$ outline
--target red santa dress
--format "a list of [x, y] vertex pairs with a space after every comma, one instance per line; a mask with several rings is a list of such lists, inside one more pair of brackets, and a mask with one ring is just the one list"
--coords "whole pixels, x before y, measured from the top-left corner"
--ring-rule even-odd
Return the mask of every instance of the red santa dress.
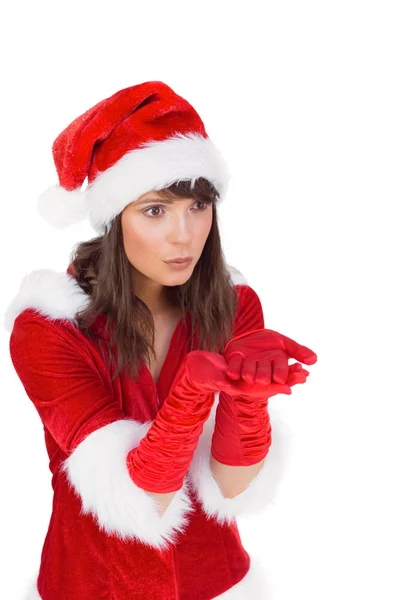
[[[53, 492], [52, 511], [37, 573], [25, 600], [206, 600], [269, 599], [268, 582], [259, 565], [243, 547], [235, 517], [262, 511], [272, 500], [287, 465], [290, 431], [271, 405], [272, 444], [263, 466], [246, 490], [234, 498], [224, 497], [211, 473], [209, 461], [219, 391], [215, 395], [213, 409], [201, 435], [183, 485], [163, 515], [159, 515], [154, 500], [131, 480], [125, 462], [128, 453], [146, 434], [166, 397], [179, 365], [189, 350], [190, 314], [182, 318], [174, 331], [157, 383], [144, 363], [135, 381], [122, 373], [113, 381], [105, 359], [108, 336], [105, 315], [99, 315], [92, 327], [98, 338], [93, 342], [77, 326], [73, 316], [90, 300], [77, 283], [69, 266], [66, 273], [43, 269], [27, 274], [6, 313], [5, 327], [10, 331], [10, 355], [17, 374], [42, 421]], [[239, 298], [234, 335], [265, 326], [259, 297], [235, 268], [228, 267]]]

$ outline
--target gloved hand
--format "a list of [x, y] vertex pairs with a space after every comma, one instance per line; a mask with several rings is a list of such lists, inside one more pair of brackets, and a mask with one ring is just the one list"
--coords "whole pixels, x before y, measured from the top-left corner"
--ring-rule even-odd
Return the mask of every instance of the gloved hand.
[[258, 382], [267, 384], [273, 381], [282, 384], [286, 383], [288, 376], [288, 357], [309, 365], [314, 364], [317, 360], [317, 355], [307, 347], [299, 344], [290, 338], [270, 329], [257, 329], [232, 338], [226, 345], [223, 353], [228, 365], [227, 375], [236, 381], [242, 378], [249, 383]]
[[265, 384], [251, 385], [244, 381], [234, 382], [226, 374], [227, 364], [222, 354], [196, 350], [187, 354], [178, 371], [171, 386], [170, 391], [145, 437], [141, 440], [139, 445], [128, 453], [127, 464], [131, 479], [140, 487], [147, 491], [159, 493], [175, 492], [182, 488], [184, 479], [190, 464], [205, 422], [209, 416], [214, 400], [214, 391], [223, 390], [229, 393], [245, 393], [250, 395], [265, 393]]
[[215, 459], [224, 464], [234, 466], [249, 466], [260, 462], [267, 456], [272, 440], [272, 433], [268, 406], [269, 398], [278, 394], [291, 394], [291, 387], [296, 384], [305, 382], [309, 372], [297, 363], [289, 366], [289, 373], [286, 384], [269, 384], [263, 394], [256, 397], [243, 394], [220, 392], [216, 415], [214, 431], [212, 439], [211, 452]]
[[309, 373], [298, 363], [288, 366], [288, 358], [293, 357], [307, 364], [314, 364], [317, 359], [316, 354], [304, 346], [301, 346], [289, 338], [271, 330], [260, 329], [245, 333], [230, 340], [225, 347], [224, 354], [228, 366], [226, 374], [237, 382], [245, 381], [250, 385], [257, 386], [262, 383], [268, 386], [267, 391], [258, 397], [241, 394], [220, 392], [211, 450], [213, 456], [221, 463], [233, 466], [250, 466], [263, 460], [268, 453], [272, 440], [272, 434], [268, 406], [269, 398], [280, 393], [291, 394], [291, 387], [297, 383], [304, 383]]

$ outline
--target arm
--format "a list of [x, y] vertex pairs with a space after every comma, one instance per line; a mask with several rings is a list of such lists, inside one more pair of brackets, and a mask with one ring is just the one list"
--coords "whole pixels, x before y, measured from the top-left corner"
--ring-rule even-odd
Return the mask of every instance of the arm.
[[151, 422], [141, 423], [127, 418], [114, 399], [109, 373], [99, 354], [95, 352], [85, 336], [69, 324], [49, 320], [27, 308], [16, 318], [10, 339], [10, 351], [12, 362], [29, 398], [33, 403], [44, 425], [65, 455], [61, 470], [65, 472], [70, 483], [80, 497], [84, 513], [91, 513], [101, 529], [117, 535], [122, 539], [137, 539], [150, 546], [160, 548], [175, 540], [175, 531], [181, 531], [187, 522], [187, 514], [193, 510], [188, 493], [187, 483], [174, 493], [168, 508], [160, 514], [156, 498], [134, 482], [126, 465], [126, 458], [132, 449], [137, 448], [152, 426]]
[[210, 463], [212, 474], [225, 498], [233, 498], [243, 492], [248, 487], [250, 483], [255, 477], [260, 470], [264, 463], [265, 459], [251, 466], [236, 466], [226, 465], [220, 462], [211, 454]]
[[[205, 425], [189, 469], [188, 475], [200, 505], [209, 518], [214, 518], [221, 524], [233, 522], [238, 516], [258, 513], [266, 509], [269, 504], [273, 504], [281, 482], [286, 472], [291, 454], [291, 442], [292, 434], [288, 426], [282, 419], [274, 403], [270, 406], [269, 410], [273, 433], [271, 447], [260, 468], [251, 480], [247, 487], [236, 495], [236, 491], [241, 488], [243, 481], [237, 478], [238, 471], [234, 472], [235, 467], [228, 465], [223, 465], [223, 472], [229, 476], [225, 478], [221, 470], [214, 475], [211, 466], [212, 455], [211, 451], [213, 434], [215, 427], [215, 419], [221, 392], [218, 392], [211, 414]], [[255, 465], [248, 467], [236, 467], [240, 469], [246, 469], [245, 473], [249, 473]]]
[[157, 509], [160, 515], [163, 515], [175, 496], [176, 492], [162, 493], [146, 492], [149, 496], [153, 498], [157, 505]]
[[[218, 460], [212, 453], [212, 441], [214, 435], [225, 433], [235, 442], [235, 431], [221, 432], [218, 426], [218, 415], [220, 411], [228, 411], [235, 406], [234, 397], [220, 390], [209, 419], [200, 438], [189, 472], [189, 476], [204, 511], [222, 523], [233, 520], [240, 514], [248, 514], [264, 510], [269, 503], [273, 503], [280, 482], [285, 473], [290, 453], [291, 431], [281, 419], [275, 403], [267, 408], [267, 413], [263, 415], [263, 433], [266, 443], [269, 439], [270, 445], [267, 456], [254, 457], [253, 463], [248, 466], [238, 466], [239, 463]], [[247, 285], [238, 286], [239, 299], [232, 338], [248, 331], [264, 328], [264, 319], [261, 303], [255, 291]], [[238, 442], [231, 450], [240, 452]], [[227, 454], [235, 454], [227, 447]]]
[[[245, 490], [260, 470], [264, 463], [265, 459], [262, 460], [253, 465], [245, 466], [228, 465], [218, 461], [211, 453], [210, 460], [210, 465], [213, 476], [225, 497], [232, 498], [238, 495]], [[247, 301], [246, 306], [247, 312], [242, 311], [237, 320], [233, 337], [248, 330], [264, 327], [264, 320], [262, 312], [261, 304], [258, 298], [253, 298], [251, 302]]]

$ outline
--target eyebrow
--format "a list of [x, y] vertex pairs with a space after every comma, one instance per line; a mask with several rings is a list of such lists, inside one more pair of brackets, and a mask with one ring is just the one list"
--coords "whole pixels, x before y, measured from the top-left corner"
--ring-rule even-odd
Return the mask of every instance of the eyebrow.
[[[146, 204], [152, 203], [165, 204], [172, 204], [176, 202], [176, 200], [167, 199], [155, 198], [149, 198], [151, 199], [147, 199], [137, 202], [135, 202], [136, 206], [140, 206]], [[194, 199], [188, 199], [192, 201]]]

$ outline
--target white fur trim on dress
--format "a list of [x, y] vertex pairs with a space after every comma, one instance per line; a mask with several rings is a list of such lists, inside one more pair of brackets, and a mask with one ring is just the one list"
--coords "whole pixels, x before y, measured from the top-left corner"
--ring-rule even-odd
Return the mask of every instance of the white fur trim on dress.
[[[98, 175], [85, 191], [89, 223], [99, 233], [104, 233], [107, 224], [127, 206], [149, 191], [157, 191], [181, 180], [192, 180], [192, 185], [197, 178], [203, 177], [210, 181], [218, 191], [221, 202], [226, 195], [230, 176], [227, 164], [220, 151], [209, 138], [194, 133], [179, 134], [162, 141], [152, 141], [127, 153], [112, 166]], [[73, 202], [72, 207], [76, 210]]]
[[[4, 316], [4, 328], [11, 332], [16, 318], [22, 311], [28, 308], [36, 309], [43, 316], [52, 320], [59, 319], [71, 320], [75, 323], [76, 312], [85, 309], [91, 299], [80, 287], [73, 276], [66, 272], [59, 272], [48, 269], [40, 269], [31, 272], [23, 277], [18, 291], [12, 300]], [[227, 264], [226, 267], [234, 285], [248, 284], [242, 273], [234, 267]]]
[[13, 327], [15, 318], [24, 310], [28, 308], [36, 309], [43, 316], [52, 320], [59, 319], [66, 319], [74, 321], [76, 313], [86, 307], [90, 299], [79, 286], [74, 278], [65, 272], [58, 272], [48, 269], [39, 269], [24, 276], [19, 289], [9, 306], [4, 317], [4, 327], [11, 332]]
[[[272, 594], [271, 586], [258, 559], [250, 555], [250, 569], [242, 580], [223, 593], [213, 598], [213, 600], [242, 600], [246, 599], [257, 600], [272, 600]], [[37, 584], [38, 574], [36, 574], [23, 600], [42, 600], [37, 589]]]
[[245, 490], [233, 498], [225, 497], [218, 485], [212, 473], [210, 463], [212, 439], [215, 423], [216, 411], [219, 400], [219, 392], [215, 392], [216, 398], [209, 417], [205, 423], [188, 472], [190, 482], [201, 505], [208, 518], [214, 518], [221, 524], [233, 522], [237, 516], [262, 512], [269, 504], [273, 504], [281, 481], [285, 475], [291, 454], [291, 442], [292, 434], [288, 426], [280, 417], [274, 404], [270, 402], [269, 409], [272, 432], [272, 441], [269, 451], [261, 468]]
[[226, 267], [230, 275], [232, 283], [236, 286], [239, 285], [248, 285], [248, 281], [242, 273], [235, 267], [231, 265], [226, 264]]
[[62, 464], [61, 470], [66, 473], [69, 482], [80, 497], [84, 514], [92, 514], [102, 530], [109, 534], [114, 534], [122, 540], [131, 539], [138, 540], [152, 547], [162, 550], [175, 543], [178, 532], [183, 532], [190, 519], [186, 516], [194, 510], [188, 491], [188, 484], [185, 479], [182, 489], [178, 490], [162, 516], [158, 511], [159, 505], [147, 492], [135, 484], [130, 477], [126, 463], [126, 459], [130, 450], [137, 447], [150, 428], [153, 422], [140, 423], [129, 419], [124, 419], [106, 425], [88, 435]]
[[213, 598], [213, 600], [272, 600], [272, 587], [266, 576], [259, 560], [252, 556], [250, 556], [250, 566], [249, 570], [243, 579], [239, 582], [223, 593]]
[[26, 587], [26, 590], [23, 597], [23, 600], [41, 600], [41, 595], [40, 597], [37, 587], [37, 583], [39, 574], [37, 571], [33, 576], [29, 577], [29, 582]]

